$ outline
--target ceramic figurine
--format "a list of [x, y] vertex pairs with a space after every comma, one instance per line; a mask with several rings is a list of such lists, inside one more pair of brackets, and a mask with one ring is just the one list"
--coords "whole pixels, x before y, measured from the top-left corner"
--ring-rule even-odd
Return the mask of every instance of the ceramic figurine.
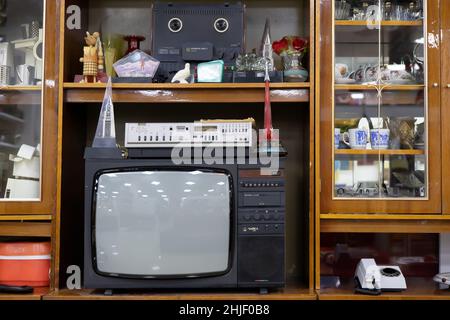
[[98, 32], [94, 32], [92, 35], [87, 31], [85, 39], [87, 46], [84, 47], [84, 56], [80, 60], [83, 64], [83, 80], [80, 81], [83, 83], [88, 83], [91, 76], [93, 78], [93, 82], [97, 82], [97, 78], [99, 70], [103, 70], [103, 65], [104, 61], [102, 48], [99, 45], [100, 34]]
[[171, 82], [173, 83], [177, 82], [182, 83], [188, 83], [187, 79], [189, 78], [191, 74], [190, 71], [190, 65], [191, 64], [187, 63], [185, 64], [185, 68], [177, 72], [173, 78]]

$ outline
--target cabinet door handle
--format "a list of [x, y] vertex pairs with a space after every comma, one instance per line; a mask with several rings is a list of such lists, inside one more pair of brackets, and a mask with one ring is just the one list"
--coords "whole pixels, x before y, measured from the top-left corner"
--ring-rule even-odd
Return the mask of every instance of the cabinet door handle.
[[450, 88], [450, 84], [447, 84], [447, 88]]
[[435, 88], [439, 87], [439, 84], [438, 83], [434, 83], [431, 85]]

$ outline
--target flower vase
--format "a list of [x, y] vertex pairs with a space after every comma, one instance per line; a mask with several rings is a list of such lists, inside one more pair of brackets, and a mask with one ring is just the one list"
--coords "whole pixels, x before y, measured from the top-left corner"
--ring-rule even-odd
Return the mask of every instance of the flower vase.
[[287, 82], [305, 82], [308, 78], [309, 73], [302, 65], [302, 61], [304, 54], [299, 52], [292, 53], [285, 53], [281, 55], [282, 59], [284, 71], [284, 80]]

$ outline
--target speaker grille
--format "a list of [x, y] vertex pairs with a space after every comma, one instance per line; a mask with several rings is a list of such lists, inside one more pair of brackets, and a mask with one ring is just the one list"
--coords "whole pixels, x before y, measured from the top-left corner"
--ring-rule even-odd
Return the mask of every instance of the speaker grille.
[[284, 282], [284, 237], [280, 235], [272, 236], [264, 235], [266, 236], [242, 236], [239, 238], [238, 253], [238, 276], [239, 282], [248, 283], [253, 283], [263, 286], [272, 282], [281, 283], [279, 282]]

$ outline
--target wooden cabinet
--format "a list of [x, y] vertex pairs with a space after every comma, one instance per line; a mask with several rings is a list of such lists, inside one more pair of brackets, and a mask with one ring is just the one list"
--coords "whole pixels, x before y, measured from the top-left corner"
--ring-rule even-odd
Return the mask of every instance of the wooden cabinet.
[[[65, 17], [67, 7], [75, 5], [81, 8], [81, 29], [61, 28], [62, 59], [59, 82], [62, 93], [59, 109], [59, 177], [55, 243], [55, 287], [60, 290], [51, 295], [48, 299], [105, 299], [89, 290], [72, 291], [65, 289], [67, 275], [65, 271], [68, 265], [83, 265], [83, 207], [84, 148], [91, 145], [106, 84], [74, 83], [74, 75], [82, 73], [82, 65], [79, 61], [86, 31], [98, 31], [100, 24], [103, 41], [116, 34], [140, 34], [149, 39], [142, 43], [141, 48], [147, 51], [151, 48], [151, 1], [143, 0], [117, 2], [113, 0], [61, 0], [61, 17]], [[272, 83], [270, 89], [274, 126], [280, 129], [282, 142], [289, 151], [287, 193], [287, 242], [288, 288], [267, 295], [267, 299], [316, 299], [313, 289], [314, 279], [314, 127], [315, 72], [314, 67], [315, 48], [314, 25], [315, 0], [292, 0], [272, 1], [246, 0], [246, 51], [251, 52], [252, 48], [257, 48], [262, 36], [266, 17], [270, 17], [272, 42], [289, 34], [310, 38], [307, 65], [310, 76], [308, 82], [294, 82]], [[213, 118], [255, 118], [258, 129], [263, 127], [264, 93], [264, 83], [173, 84], [169, 83], [113, 83], [113, 97], [118, 144], [124, 144], [124, 122], [179, 122]], [[187, 294], [168, 294], [154, 295], [145, 293], [141, 295], [127, 295], [126, 299], [202, 299], [205, 295]], [[218, 293], [210, 297], [220, 299], [253, 299], [261, 296], [240, 292], [233, 294]], [[204, 3], [224, 3], [218, 0]], [[280, 59], [276, 56], [276, 63], [280, 64]]]
[[441, 84], [441, 99], [442, 113], [441, 117], [442, 137], [442, 165], [443, 209], [443, 214], [450, 214], [450, 181], [444, 177], [450, 177], [450, 150], [449, 146], [450, 138], [450, 125], [449, 121], [450, 117], [450, 42], [450, 9], [448, 3], [440, 10], [441, 18], [441, 39], [440, 43], [441, 53], [441, 68], [442, 72], [440, 86]]
[[[0, 241], [16, 239], [54, 239], [53, 219], [55, 215], [56, 206], [58, 119], [59, 61], [59, 1], [47, 0], [26, 0], [22, 1], [2, 1], [0, 7], [1, 12], [0, 27], [1, 38], [0, 51], [0, 128]], [[47, 288], [36, 288], [32, 294], [23, 295], [17, 294], [0, 294], [0, 300], [39, 300], [51, 290]], [[31, 153], [19, 153], [24, 144], [36, 149]], [[54, 272], [52, 267], [51, 274], [52, 281]]]
[[[396, 294], [384, 293], [376, 299], [450, 299], [448, 292], [437, 290], [432, 278], [439, 269], [439, 246], [446, 245], [439, 240], [439, 234], [450, 232], [449, 207], [450, 184], [445, 179], [450, 173], [448, 165], [450, 159], [446, 144], [450, 136], [450, 128], [445, 121], [450, 95], [446, 87], [449, 50], [445, 45], [449, 27], [450, 8], [441, 1], [365, 1], [331, 0], [322, 1], [316, 19], [318, 27], [317, 57], [320, 70], [316, 89], [319, 93], [316, 105], [319, 125], [316, 134], [320, 141], [320, 169], [317, 175], [316, 228], [316, 287], [320, 300], [365, 300], [374, 298], [354, 293], [353, 273], [360, 258], [368, 256], [375, 258], [378, 263], [400, 264], [406, 276], [408, 290]], [[423, 19], [408, 19], [409, 9], [416, 9], [418, 4], [423, 6]], [[416, 255], [416, 262], [402, 264], [402, 258]], [[384, 146], [380, 138], [384, 135], [389, 138]], [[363, 12], [372, 12], [375, 16], [364, 17]], [[358, 147], [357, 134], [361, 134], [361, 143]], [[337, 287], [333, 285], [337, 279], [342, 283]]]
[[[59, 26], [58, 1], [27, 0], [22, 2], [10, 2], [7, 8], [1, 8], [4, 12], [0, 28], [2, 34], [0, 72], [1, 83], [0, 92], [0, 220], [7, 215], [42, 215], [35, 220], [46, 219], [55, 213], [56, 182], [58, 78], [58, 38], [54, 28]], [[26, 146], [35, 150], [30, 153], [24, 152]], [[30, 9], [24, 14], [24, 6]]]
[[439, 7], [435, 1], [397, 1], [395, 6], [391, 1], [367, 1], [338, 1], [324, 1], [321, 5], [320, 34], [322, 40], [320, 58], [321, 70], [320, 83], [320, 148], [321, 153], [320, 198], [320, 214], [441, 214], [440, 88], [440, 66], [432, 61], [439, 60]]

